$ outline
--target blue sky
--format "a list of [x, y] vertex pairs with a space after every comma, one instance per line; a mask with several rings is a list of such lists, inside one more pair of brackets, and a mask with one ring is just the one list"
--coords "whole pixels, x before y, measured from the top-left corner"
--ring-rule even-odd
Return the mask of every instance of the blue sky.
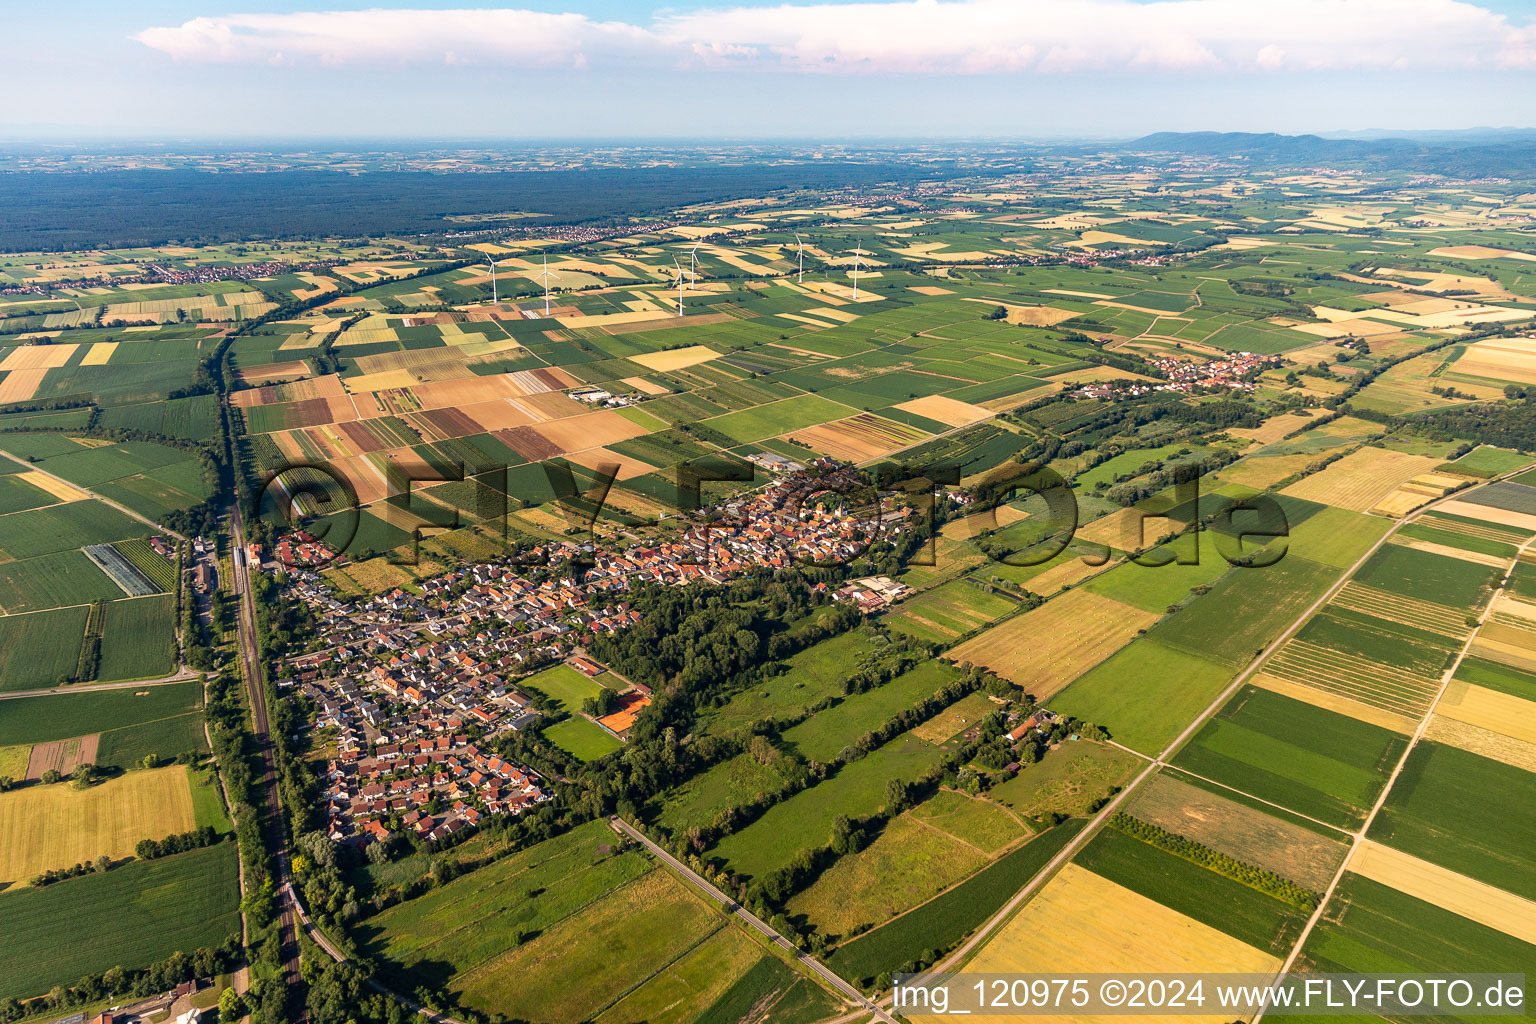
[[1536, 124], [1536, 3], [1492, 0], [881, 0], [669, 4], [533, 0], [497, 9], [421, 0], [326, 0], [258, 4], [203, 0], [141, 0], [132, 4], [67, 1], [53, 5], [9, 5], [5, 18], [14, 103], [0, 115], [0, 133], [13, 138], [106, 135], [142, 137], [823, 137], [827, 138], [996, 136], [1001, 138], [1126, 137], [1159, 130], [1329, 131], [1376, 128], [1400, 130]]

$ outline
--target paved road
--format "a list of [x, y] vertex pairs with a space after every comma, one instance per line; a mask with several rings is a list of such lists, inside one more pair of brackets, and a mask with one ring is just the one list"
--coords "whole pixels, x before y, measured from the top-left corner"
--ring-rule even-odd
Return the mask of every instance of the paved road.
[[[279, 893], [279, 928], [284, 955], [283, 974], [288, 991], [289, 1019], [303, 1021], [307, 1016], [300, 994], [300, 948], [298, 943], [296, 918], [292, 905], [292, 886], [275, 751], [270, 739], [265, 692], [256, 632], [254, 601], [244, 557], [239, 554], [232, 558], [233, 570], [231, 584], [239, 597], [238, 630], [240, 655], [244, 668], [255, 736], [263, 764], [261, 784], [265, 796], [262, 829], [267, 848], [272, 854], [276, 869], [275, 883]], [[242, 552], [245, 545], [240, 510], [236, 504], [230, 516], [230, 536], [237, 552]]]
[[614, 817], [610, 819], [611, 827], [640, 843], [654, 856], [685, 877], [749, 926], [789, 954], [851, 1000], [861, 1005], [869, 1015], [888, 1024], [896, 1024], [892, 1017], [860, 992], [814, 958], [800, 950], [775, 930], [664, 849], [619, 817]]
[[59, 483], [79, 491], [114, 508], [125, 515], [150, 527], [158, 533], [163, 533], [183, 541], [188, 540], [184, 536], [159, 524], [131, 509], [115, 501], [92, 491], [7, 452], [0, 451], [0, 455], [27, 468]]

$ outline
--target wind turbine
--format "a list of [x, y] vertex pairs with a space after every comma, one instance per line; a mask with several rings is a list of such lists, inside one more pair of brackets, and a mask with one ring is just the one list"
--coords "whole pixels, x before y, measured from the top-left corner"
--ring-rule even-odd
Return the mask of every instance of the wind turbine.
[[497, 289], [496, 274], [496, 264], [493, 258], [488, 258], [488, 264], [490, 268], [491, 279], [493, 286], [493, 304], [499, 304]]
[[543, 258], [543, 269], [542, 273], [534, 278], [536, 280], [543, 280], [545, 289], [545, 317], [548, 318], [550, 314], [549, 282], [550, 278], [560, 279], [560, 275], [549, 271], [547, 263], [547, 252]]
[[803, 255], [804, 249], [803, 242], [798, 233], [795, 233], [797, 243], [798, 251], [797, 283], [803, 283]]
[[682, 271], [675, 257], [673, 259], [676, 275], [676, 280], [678, 291], [678, 306], [677, 315], [682, 318], [683, 314], [683, 287], [684, 271]]
[[696, 252], [700, 243], [697, 239], [690, 251], [689, 291], [695, 289], [697, 276], [696, 269]]
[[853, 274], [853, 298], [856, 300], [858, 296], [858, 272], [861, 260], [860, 255], [862, 248], [862, 241], [859, 240], [854, 251]]

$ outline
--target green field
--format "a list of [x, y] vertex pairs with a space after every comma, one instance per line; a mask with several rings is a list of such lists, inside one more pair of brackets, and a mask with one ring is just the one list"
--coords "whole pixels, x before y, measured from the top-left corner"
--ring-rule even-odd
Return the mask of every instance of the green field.
[[989, 857], [934, 828], [927, 827], [906, 813], [888, 822], [879, 836], [859, 851], [840, 857], [816, 878], [815, 882], [791, 898], [785, 908], [792, 920], [802, 918], [818, 931], [834, 939], [883, 922], [933, 897], [987, 865]]
[[881, 972], [896, 972], [928, 951], [947, 950], [988, 919], [1066, 845], [1082, 826], [1083, 822], [1075, 819], [1049, 830], [942, 895], [889, 922], [838, 946], [824, 962], [841, 976], [858, 981], [871, 979]]
[[708, 856], [724, 859], [737, 874], [759, 877], [787, 863], [799, 850], [820, 848], [829, 841], [833, 821], [842, 814], [855, 819], [884, 805], [886, 785], [890, 779], [916, 780], [939, 761], [939, 749], [904, 733], [863, 758], [842, 766], [834, 776], [779, 803], [747, 827], [728, 836], [710, 850]]
[[840, 1004], [833, 996], [773, 956], [761, 959], [691, 1024], [739, 1024], [755, 1011], [768, 1011], [775, 1024], [814, 1024], [834, 1016]]
[[1019, 607], [1018, 602], [970, 581], [954, 580], [906, 601], [886, 616], [884, 621], [889, 628], [932, 642], [947, 643], [964, 634], [988, 624]]
[[770, 718], [798, 716], [808, 708], [842, 692], [842, 684], [857, 668], [869, 650], [868, 637], [860, 631], [852, 631], [827, 639], [791, 657], [787, 663], [787, 671], [735, 696], [722, 708], [712, 714], [707, 730], [711, 733], [722, 733]]
[[598, 683], [565, 664], [560, 664], [519, 680], [519, 684], [538, 691], [556, 702], [568, 713], [575, 715], [581, 713], [584, 700], [598, 695], [603, 689]]
[[1536, 701], [1536, 675], [1494, 662], [1472, 657], [1465, 657], [1458, 666], [1454, 678], [1513, 695], [1527, 700]]
[[131, 768], [151, 753], [168, 760], [186, 751], [205, 752], [208, 748], [201, 712], [194, 712], [159, 720], [113, 729], [101, 732], [96, 762], [105, 767]]
[[111, 601], [106, 607], [100, 666], [97, 678], [104, 681], [155, 677], [169, 674], [175, 670], [177, 655], [174, 636], [174, 598], [170, 595]]
[[1382, 728], [1247, 685], [1172, 759], [1176, 766], [1336, 826], [1354, 828], [1360, 825], [1407, 743], [1407, 738]]
[[[0, 616], [0, 690], [23, 690], [50, 687], [62, 679], [73, 676], [78, 663], [88, 609], [82, 606], [14, 616]], [[4, 731], [7, 715], [0, 715], [0, 731]]]
[[[1091, 579], [1083, 585], [1091, 591], [1148, 611], [1162, 613], [1167, 607], [1184, 602], [1193, 587], [1210, 585], [1230, 569], [1229, 564], [1219, 556], [1210, 540], [1206, 537], [1200, 545], [1200, 557], [1197, 564], [1181, 565], [1174, 562], [1160, 566], [1125, 563]], [[1194, 536], [1185, 536], [1164, 547], [1184, 554], [1194, 547]]]
[[542, 731], [545, 738], [567, 752], [583, 761], [591, 761], [620, 749], [623, 743], [610, 733], [586, 718], [573, 716], [562, 721], [546, 727]]
[[742, 443], [748, 443], [852, 415], [858, 410], [817, 395], [802, 395], [755, 408], [727, 414], [703, 421], [703, 425]]
[[1514, 470], [1531, 462], [1533, 458], [1516, 451], [1484, 445], [1476, 448], [1452, 462], [1443, 464], [1438, 468], [1445, 471], [1481, 478], [1491, 478]]
[[[42, 888], [0, 894], [0, 933], [8, 937], [0, 947], [0, 998], [38, 995], [57, 985], [71, 985], [87, 974], [118, 965], [129, 968], [146, 966], [177, 951], [190, 952], [201, 946], [214, 947], [240, 932], [237, 854], [233, 842], [150, 861], [135, 861], [103, 874], [86, 876]], [[90, 927], [82, 933], [81, 921], [90, 921]]]
[[1536, 834], [1536, 774], [1453, 747], [1425, 740], [1415, 746], [1370, 831], [1370, 838], [1530, 899], [1536, 899], [1536, 861], [1532, 861], [1530, 837]]
[[959, 677], [959, 672], [944, 662], [930, 660], [878, 687], [846, 697], [831, 707], [817, 712], [805, 721], [783, 733], [783, 741], [806, 759], [828, 762], [867, 733], [882, 725], [904, 710], [929, 697]]
[[664, 794], [658, 801], [660, 808], [655, 820], [660, 825], [676, 835], [694, 826], [702, 827], [710, 824], [721, 811], [751, 802], [760, 794], [773, 796], [783, 787], [786, 780], [773, 769], [763, 765], [744, 752], [697, 775], [680, 786]]
[[1101, 831], [1076, 857], [1074, 863], [1258, 948], [1283, 957], [1294, 943], [1309, 916], [1308, 912], [1110, 827]]
[[1027, 818], [1044, 819], [1053, 814], [1075, 817], [1088, 814], [1112, 793], [1113, 788], [1122, 785], [1143, 762], [1134, 755], [1105, 744], [1082, 741], [1075, 743], [1069, 742], [1046, 754], [1040, 762], [1023, 768], [1013, 779], [1000, 783], [988, 791], [987, 797]]
[[1116, 741], [1148, 755], [1156, 755], [1216, 697], [1234, 674], [1231, 668], [1167, 647], [1138, 639], [1073, 682], [1050, 702], [1053, 710], [1104, 726]]
[[126, 688], [39, 696], [8, 700], [0, 704], [0, 745], [44, 742], [135, 726], [186, 715], [202, 706], [201, 683], [192, 681], [150, 686], [142, 689]]
[[1158, 624], [1148, 633], [1149, 640], [1237, 668], [1245, 665], [1333, 584], [1338, 570], [1287, 554], [1277, 565], [1235, 570], [1218, 581], [1207, 594]]
[[[1468, 918], [1415, 899], [1392, 888], [1351, 873], [1345, 873], [1318, 927], [1310, 934], [1297, 967], [1320, 972], [1410, 973], [1436, 972], [1454, 964], [1457, 971], [1522, 973], [1536, 977], [1536, 947]], [[1524, 1015], [1508, 1015], [1498, 1018], [1468, 1017], [1472, 1020], [1526, 1020]]]
[[1330, 506], [1324, 506], [1299, 523], [1290, 526], [1287, 558], [1296, 557], [1342, 569], [1350, 567], [1378, 540], [1391, 528], [1391, 523], [1384, 519]]
[[1353, 576], [1354, 581], [1394, 593], [1399, 593], [1459, 609], [1476, 609], [1486, 602], [1491, 587], [1501, 574], [1497, 568], [1439, 554], [1398, 545], [1385, 545]]
[[122, 597], [124, 592], [80, 550], [67, 550], [12, 562], [0, 563], [0, 607], [13, 614], [83, 604], [98, 600], [109, 600]]

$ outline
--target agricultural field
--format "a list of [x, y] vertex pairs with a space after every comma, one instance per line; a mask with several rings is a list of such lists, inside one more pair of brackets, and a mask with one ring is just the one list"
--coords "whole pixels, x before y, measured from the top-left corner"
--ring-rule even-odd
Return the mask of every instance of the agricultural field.
[[1449, 911], [1357, 874], [1346, 872], [1318, 927], [1310, 936], [1297, 963], [1300, 970], [1418, 972], [1433, 971], [1447, 963], [1466, 964], [1466, 969], [1491, 972], [1529, 972], [1536, 963], [1536, 946], [1510, 936], [1473, 917]]
[[1016, 601], [967, 580], [956, 580], [906, 601], [884, 618], [888, 628], [931, 642], [946, 643], [989, 624], [1019, 607]]
[[1148, 755], [1156, 755], [1201, 711], [1214, 700], [1234, 674], [1229, 667], [1145, 640], [1136, 640], [1073, 682], [1050, 702], [1053, 710], [1104, 726], [1116, 741]]
[[1337, 575], [1336, 569], [1290, 555], [1267, 567], [1236, 570], [1220, 578], [1209, 592], [1161, 622], [1146, 636], [1150, 641], [1232, 667], [1241, 669], [1332, 585]]
[[81, 606], [27, 614], [0, 616], [0, 690], [25, 690], [49, 687], [73, 676], [78, 663], [87, 617], [87, 609]]
[[1251, 686], [1245, 686], [1205, 725], [1173, 759], [1174, 766], [1338, 827], [1359, 827], [1406, 746], [1408, 738], [1383, 728]]
[[[1181, 913], [1074, 863], [1065, 867], [1009, 922], [993, 934], [970, 960], [965, 970], [978, 973], [1206, 973], [1264, 973], [1280, 966], [1277, 958], [1216, 928]], [[942, 1017], [912, 1019], [939, 1022]]]
[[1146, 612], [1079, 588], [982, 633], [947, 652], [951, 660], [978, 664], [1025, 687], [1038, 701], [1048, 700], [1081, 674], [1099, 664], [1157, 620], [1157, 614]]
[[105, 855], [116, 860], [133, 856], [135, 843], [144, 838], [159, 838], [193, 829], [195, 821], [187, 767], [174, 765], [163, 768], [134, 771], [78, 791], [66, 782], [52, 785], [35, 784], [0, 794], [0, 826], [12, 838], [0, 852], [0, 881], [15, 886], [48, 869], [61, 869]]
[[773, 806], [753, 823], [723, 839], [707, 852], [706, 857], [722, 859], [738, 874], [757, 878], [785, 864], [802, 849], [817, 849], [828, 842], [834, 820], [841, 815], [856, 817], [882, 806], [889, 780], [915, 781], [939, 762], [939, 750], [907, 733], [894, 738], [861, 759], [842, 765], [835, 775]]
[[1073, 817], [1085, 816], [1096, 810], [1121, 785], [1129, 779], [1142, 762], [1133, 755], [1109, 745], [1081, 741], [1067, 744], [1047, 754], [1039, 763], [1023, 768], [1013, 779], [1000, 783], [988, 791], [986, 797], [1030, 821], [1048, 820], [1054, 815]]
[[[595, 822], [466, 875], [420, 898], [392, 908], [368, 923], [378, 953], [441, 985], [466, 1005], [523, 1019], [579, 1024], [613, 1008], [613, 1019], [635, 1019], [636, 1005], [659, 997], [672, 984], [704, 1008], [750, 968], [760, 954], [753, 945], [731, 937], [733, 928], [700, 897], [640, 852], [618, 852], [618, 841], [605, 823]], [[645, 983], [666, 971], [656, 990], [646, 993]]]
[[[72, 984], [82, 976], [115, 964], [130, 968], [146, 966], [179, 952], [217, 946], [240, 931], [237, 854], [233, 843], [225, 843], [176, 855], [123, 865], [107, 872], [64, 881], [47, 887], [0, 894], [0, 929], [10, 938], [0, 949], [0, 998], [39, 995], [60, 984]], [[81, 936], [79, 921], [93, 921], [89, 936]]]
[[148, 686], [141, 689], [132, 687], [5, 700], [0, 718], [0, 745], [52, 741], [146, 724], [184, 716], [202, 706], [201, 685], [195, 680]]
[[1536, 774], [1444, 744], [1423, 741], [1416, 745], [1370, 830], [1371, 839], [1528, 899], [1536, 899], [1536, 865], [1532, 865], [1524, 836], [1529, 835], [1536, 809]]

